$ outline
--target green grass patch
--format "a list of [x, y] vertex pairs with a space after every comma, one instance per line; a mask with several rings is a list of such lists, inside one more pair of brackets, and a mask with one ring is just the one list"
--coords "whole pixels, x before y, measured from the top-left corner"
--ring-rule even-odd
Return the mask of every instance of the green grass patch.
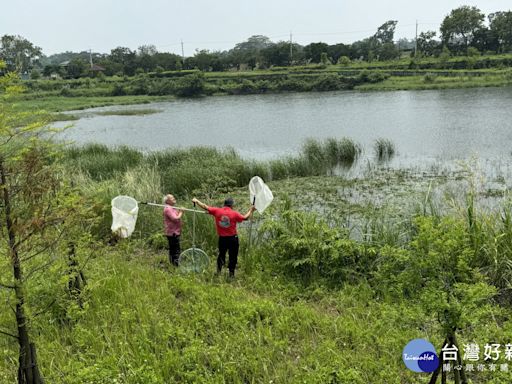
[[356, 86], [357, 90], [366, 91], [371, 90], [382, 91], [405, 90], [451, 89], [466, 88], [512, 86], [512, 79], [508, 73], [495, 73], [491, 72], [487, 75], [483, 76], [444, 76], [431, 71], [428, 75], [408, 76], [391, 76], [382, 82], [370, 84], [368, 83]]
[[15, 100], [16, 108], [20, 110], [32, 111], [43, 110], [50, 112], [58, 112], [76, 110], [81, 110], [98, 107], [118, 105], [146, 104], [152, 102], [172, 99], [168, 97], [139, 95], [141, 96], [128, 96], [106, 97], [75, 97], [53, 96], [41, 98], [19, 98]]
[[[403, 347], [411, 338], [426, 336], [418, 329], [421, 323], [417, 305], [389, 304], [375, 302], [367, 288], [355, 286], [330, 294], [320, 289], [301, 293], [294, 285], [280, 283], [274, 279], [244, 279], [243, 274], [233, 283], [212, 277], [211, 270], [205, 277], [183, 276], [161, 264], [166, 258], [129, 247], [122, 247], [92, 260], [88, 267], [87, 306], [68, 312], [74, 321], [67, 324], [59, 323], [50, 311], [41, 315], [35, 341], [38, 346], [40, 369], [46, 380], [52, 383], [150, 383], [159, 384], [175, 382], [189, 383], [198, 382], [211, 383], [272, 382], [279, 383], [302, 382], [348, 382], [355, 383], [404, 381], [420, 383], [418, 376], [406, 370], [399, 358]], [[3, 337], [0, 342], [3, 352], [0, 362], [0, 381], [15, 383], [16, 343]], [[3, 310], [0, 320], [3, 325], [11, 314]]]
[[161, 112], [161, 110], [155, 109], [132, 109], [128, 110], [111, 110], [107, 111], [95, 112], [96, 115], [107, 116], [130, 116], [147, 115], [159, 113]]

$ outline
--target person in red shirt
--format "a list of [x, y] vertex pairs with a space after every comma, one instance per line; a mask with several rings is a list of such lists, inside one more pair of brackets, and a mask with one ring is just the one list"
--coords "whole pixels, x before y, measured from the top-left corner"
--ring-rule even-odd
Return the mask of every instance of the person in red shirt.
[[165, 206], [163, 211], [164, 227], [164, 232], [168, 240], [169, 248], [169, 260], [172, 265], [178, 266], [179, 257], [181, 252], [180, 244], [181, 226], [182, 224], [181, 219], [183, 212], [173, 207], [176, 203], [176, 199], [171, 193], [165, 196]]
[[237, 223], [241, 222], [250, 218], [256, 207], [251, 206], [248, 212], [244, 215], [232, 209], [234, 203], [233, 198], [229, 197], [225, 199], [223, 208], [214, 207], [210, 207], [195, 198], [191, 199], [193, 203], [204, 209], [215, 218], [215, 222], [217, 233], [219, 237], [218, 247], [219, 251], [217, 262], [217, 273], [221, 272], [222, 268], [225, 264], [226, 252], [229, 252], [229, 259], [228, 268], [230, 277], [234, 277], [237, 262], [239, 247], [239, 241], [237, 233]]

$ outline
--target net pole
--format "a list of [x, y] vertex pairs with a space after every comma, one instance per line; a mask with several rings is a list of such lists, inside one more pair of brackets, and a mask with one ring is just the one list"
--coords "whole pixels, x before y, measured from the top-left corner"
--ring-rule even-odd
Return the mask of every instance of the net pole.
[[[251, 216], [249, 224], [249, 235], [248, 248], [252, 247], [251, 246], [252, 240], [252, 231], [253, 217]], [[253, 199], [252, 205], [254, 206], [255, 204], [256, 198], [256, 194]]]
[[[206, 212], [193, 209], [186, 208], [182, 207], [173, 207], [173, 208], [185, 211], [189, 211], [190, 212], [206, 214]], [[151, 206], [164, 207], [166, 206], [164, 204], [160, 204], [147, 202], [140, 202], [138, 203]]]
[[[193, 210], [193, 232], [192, 245], [194, 249], [195, 247], [195, 235], [196, 217], [196, 210]], [[194, 206], [195, 208], [196, 204], [194, 201]]]
[[[193, 215], [193, 234], [192, 241], [193, 253], [193, 257], [194, 265], [196, 265], [195, 245], [195, 235], [196, 217], [196, 210], [194, 210]], [[194, 206], [195, 208], [196, 204], [194, 201]]]

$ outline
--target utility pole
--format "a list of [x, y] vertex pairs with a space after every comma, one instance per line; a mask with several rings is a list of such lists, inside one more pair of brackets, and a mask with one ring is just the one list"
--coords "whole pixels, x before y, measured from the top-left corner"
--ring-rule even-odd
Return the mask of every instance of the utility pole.
[[293, 52], [292, 37], [292, 33], [290, 30], [290, 66], [292, 66], [293, 58]]
[[415, 41], [414, 56], [416, 59], [417, 53], [417, 46], [418, 30], [418, 22], [416, 19], [416, 24]]
[[91, 48], [90, 50], [89, 48], [89, 53], [90, 65], [91, 70], [93, 67], [92, 52]]
[[184, 48], [184, 44], [182, 39], [181, 41], [181, 45], [182, 57], [183, 66], [185, 63]]

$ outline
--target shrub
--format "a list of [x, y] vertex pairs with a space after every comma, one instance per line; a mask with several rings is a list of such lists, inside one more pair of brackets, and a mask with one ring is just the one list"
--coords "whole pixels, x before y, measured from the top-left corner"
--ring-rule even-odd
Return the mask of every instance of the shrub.
[[372, 83], [377, 83], [386, 80], [389, 76], [390, 75], [380, 72], [370, 72], [367, 78], [367, 82]]
[[113, 96], [123, 96], [127, 94], [126, 88], [122, 85], [120, 84], [115, 84], [112, 89], [111, 94]]
[[426, 83], [434, 83], [437, 79], [437, 75], [432, 73], [428, 73], [424, 76], [423, 81]]
[[313, 85], [313, 89], [317, 91], [332, 91], [342, 89], [344, 88], [344, 84], [340, 81], [340, 77], [335, 74], [330, 74], [328, 75], [322, 75], [315, 81]]
[[176, 94], [181, 97], [189, 97], [198, 96], [203, 94], [205, 85], [204, 75], [201, 73], [195, 73], [197, 74], [188, 75], [179, 79], [176, 84]]
[[350, 65], [351, 61], [349, 57], [345, 56], [341, 56], [338, 60], [338, 64], [343, 65], [341, 66], [346, 66]]
[[350, 240], [345, 232], [329, 226], [326, 222], [320, 219], [313, 213], [287, 209], [280, 214], [280, 220], [267, 220], [261, 227], [262, 236], [267, 240], [265, 253], [269, 260], [265, 265], [273, 265], [283, 274], [307, 284], [320, 279], [334, 285], [339, 286], [345, 282], [353, 282], [363, 273], [368, 273], [361, 269], [370, 264], [363, 260], [370, 254], [354, 241]]

